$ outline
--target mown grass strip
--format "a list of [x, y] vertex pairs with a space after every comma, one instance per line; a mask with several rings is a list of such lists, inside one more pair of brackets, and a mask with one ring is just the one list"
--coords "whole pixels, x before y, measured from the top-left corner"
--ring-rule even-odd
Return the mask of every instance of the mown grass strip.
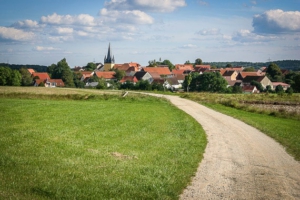
[[37, 95], [33, 99], [29, 99], [21, 93], [14, 96], [0, 98], [0, 127], [0, 199], [97, 199], [176, 199], [189, 182], [191, 177], [196, 171], [198, 164], [201, 160], [206, 144], [206, 138], [203, 130], [196, 121], [164, 100], [152, 97], [126, 98], [111, 97], [104, 99], [99, 97], [87, 98], [75, 98], [71, 95], [55, 96], [44, 95], [41, 100]]

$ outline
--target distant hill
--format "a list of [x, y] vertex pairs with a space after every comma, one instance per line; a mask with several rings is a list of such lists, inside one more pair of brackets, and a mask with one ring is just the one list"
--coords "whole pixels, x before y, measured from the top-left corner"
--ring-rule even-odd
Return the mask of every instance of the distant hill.
[[202, 64], [208, 64], [212, 66], [216, 66], [218, 68], [223, 68], [228, 64], [232, 64], [230, 65], [234, 66], [253, 67], [257, 69], [261, 68], [262, 67], [266, 67], [271, 63], [275, 63], [282, 69], [286, 69], [294, 71], [300, 71], [300, 60], [284, 60], [280, 61], [264, 62], [236, 62], [238, 61], [230, 62], [205, 62]]
[[31, 68], [35, 70], [37, 72], [47, 72], [47, 66], [37, 65], [22, 65], [14, 64], [0, 63], [0, 66], [4, 66], [9, 67], [12, 69], [16, 69], [18, 70], [23, 67], [26, 68]]

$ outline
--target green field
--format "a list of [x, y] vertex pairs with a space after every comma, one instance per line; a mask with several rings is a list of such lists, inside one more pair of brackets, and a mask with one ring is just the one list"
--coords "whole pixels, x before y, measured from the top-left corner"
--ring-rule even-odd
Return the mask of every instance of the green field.
[[0, 135], [0, 199], [177, 199], [182, 190], [187, 186], [195, 172], [200, 161], [206, 145], [206, 139], [203, 129], [195, 120], [163, 99], [159, 99], [137, 95], [133, 97], [120, 98], [118, 93], [114, 95], [103, 95], [91, 90], [84, 90], [40, 89], [25, 88], [25, 92], [15, 88], [12, 93], [10, 88], [1, 88], [0, 107], [1, 128]]

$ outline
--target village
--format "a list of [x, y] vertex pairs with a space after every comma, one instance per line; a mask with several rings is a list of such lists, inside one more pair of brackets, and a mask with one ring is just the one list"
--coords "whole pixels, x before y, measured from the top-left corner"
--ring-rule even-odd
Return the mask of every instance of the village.
[[[149, 61], [149, 66], [142, 66], [136, 62], [132, 62], [120, 64], [115, 64], [115, 59], [111, 52], [111, 48], [109, 43], [107, 54], [104, 58], [104, 64], [100, 63], [90, 63], [95, 66], [88, 69], [88, 66], [82, 67], [75, 67], [71, 70], [66, 62], [66, 59], [61, 60], [57, 65], [54, 64], [48, 67], [46, 72], [38, 72], [30, 68], [26, 69], [27, 73], [29, 72], [31, 80], [27, 86], [58, 87], [71, 87], [86, 88], [109, 89], [127, 89], [169, 91], [175, 92], [194, 91], [226, 92], [229, 93], [259, 93], [264, 91], [273, 92], [289, 92], [292, 88], [288, 81], [284, 81], [280, 77], [278, 80], [278, 75], [283, 77], [289, 74], [289, 70], [275, 69], [277, 78], [270, 78], [271, 73], [267, 74], [268, 67], [262, 67], [259, 69], [253, 69], [249, 71], [247, 67], [239, 66], [227, 66], [224, 68], [217, 68], [210, 65], [202, 64], [202, 62], [191, 64], [192, 63], [176, 64], [171, 67], [162, 62], [158, 62], [154, 64]], [[217, 84], [221, 85], [221, 89], [213, 90], [209, 88], [203, 89], [196, 88], [202, 80], [196, 80], [197, 77], [209, 73], [219, 76], [205, 78], [208, 79], [220, 79]], [[69, 72], [62, 75], [63, 67], [58, 65], [67, 65], [65, 70]], [[23, 78], [25, 74], [21, 72]]]

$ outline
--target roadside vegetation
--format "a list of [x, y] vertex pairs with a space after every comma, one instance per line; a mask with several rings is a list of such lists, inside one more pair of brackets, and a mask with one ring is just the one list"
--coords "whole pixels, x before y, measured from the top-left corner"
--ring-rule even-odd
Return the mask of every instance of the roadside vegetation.
[[1, 128], [0, 141], [0, 199], [133, 199], [177, 199], [196, 171], [206, 145], [206, 138], [203, 130], [196, 121], [182, 111], [176, 108], [167, 101], [162, 99], [144, 95], [132, 94], [122, 97], [120, 92], [103, 94], [98, 90], [91, 90], [44, 88], [28, 88], [0, 87], [0, 124]]
[[[181, 97], [190, 99], [205, 105], [222, 113], [235, 117], [256, 128], [273, 138], [286, 148], [287, 152], [294, 156], [296, 160], [300, 160], [300, 115], [298, 111], [300, 106], [300, 94], [286, 95], [288, 94], [254, 94], [250, 95], [240, 94], [195, 93], [194, 93], [184, 94]], [[290, 112], [283, 110], [285, 109], [279, 110], [259, 108], [255, 106], [257, 104], [262, 104], [281, 105], [292, 106], [294, 109]]]

